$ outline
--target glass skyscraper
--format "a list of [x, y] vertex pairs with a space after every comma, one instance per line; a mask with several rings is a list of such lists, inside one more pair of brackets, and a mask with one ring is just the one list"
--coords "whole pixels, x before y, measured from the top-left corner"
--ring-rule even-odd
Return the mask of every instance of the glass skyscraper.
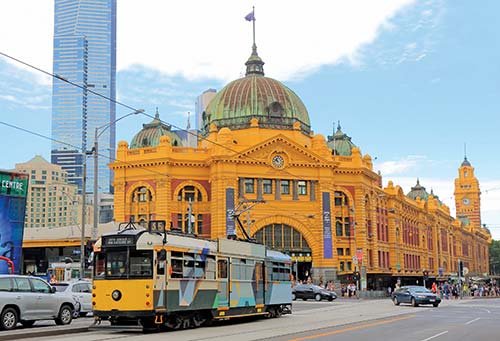
[[[89, 90], [96, 92], [110, 98], [116, 99], [116, 0], [55, 0], [53, 71], [57, 76], [53, 82], [52, 115], [52, 138], [67, 144], [52, 142], [51, 162], [59, 165], [68, 172], [70, 182], [78, 185], [80, 192], [82, 188], [83, 162], [85, 155], [81, 152], [92, 148], [94, 141], [94, 129], [116, 120], [115, 103], [93, 94]], [[99, 138], [99, 154], [115, 158], [115, 127], [113, 123]], [[107, 165], [111, 159], [99, 157], [98, 166], [99, 192], [111, 192], [112, 175]], [[94, 172], [93, 158], [87, 158], [87, 180], [86, 193], [92, 192]], [[83, 89], [71, 85], [58, 78], [66, 79], [80, 85]]]

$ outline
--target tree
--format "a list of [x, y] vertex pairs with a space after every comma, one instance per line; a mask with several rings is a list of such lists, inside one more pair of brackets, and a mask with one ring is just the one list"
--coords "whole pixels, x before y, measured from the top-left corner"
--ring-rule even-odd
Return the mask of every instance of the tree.
[[494, 275], [499, 274], [500, 274], [500, 240], [492, 240], [492, 242], [489, 249], [490, 261], [490, 273]]

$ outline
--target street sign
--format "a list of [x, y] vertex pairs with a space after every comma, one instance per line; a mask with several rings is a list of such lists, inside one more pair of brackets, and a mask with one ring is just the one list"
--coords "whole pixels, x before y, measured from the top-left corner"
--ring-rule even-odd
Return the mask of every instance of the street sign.
[[469, 273], [469, 269], [467, 267], [463, 267], [463, 275], [467, 275]]
[[357, 265], [358, 263], [358, 258], [355, 254], [352, 258], [352, 260], [353, 264]]

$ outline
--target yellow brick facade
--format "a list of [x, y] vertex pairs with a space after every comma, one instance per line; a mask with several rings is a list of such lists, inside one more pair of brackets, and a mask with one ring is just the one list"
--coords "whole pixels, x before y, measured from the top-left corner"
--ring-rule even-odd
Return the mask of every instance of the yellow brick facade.
[[[316, 278], [345, 280], [356, 269], [362, 273], [362, 287], [377, 288], [379, 278], [420, 278], [424, 269], [428, 270], [430, 277], [446, 276], [456, 273], [458, 259], [463, 260], [471, 275], [488, 272], [488, 248], [491, 238], [487, 230], [476, 224], [464, 226], [456, 219], [450, 216], [450, 210], [431, 194], [427, 200], [414, 200], [405, 195], [400, 187], [391, 182], [383, 189], [381, 176], [373, 171], [371, 158], [354, 147], [350, 156], [333, 155], [323, 136], [318, 134], [305, 134], [296, 127], [290, 130], [266, 129], [259, 127], [258, 119], [253, 118], [249, 129], [233, 130], [212, 126], [206, 139], [202, 139], [197, 148], [172, 147], [168, 136], [161, 136], [159, 146], [129, 149], [126, 142], [119, 142], [116, 161], [109, 166], [114, 170], [115, 186], [115, 219], [119, 221], [161, 219], [167, 221], [167, 226], [186, 228], [185, 221], [191, 197], [192, 201], [193, 230], [204, 238], [226, 237], [226, 196], [228, 187], [235, 192], [234, 206], [236, 210], [253, 200], [263, 200], [250, 209], [250, 233], [253, 237], [268, 226], [266, 241], [270, 238], [283, 238], [277, 243], [279, 248], [292, 254], [297, 263], [311, 263], [306, 271]], [[325, 239], [328, 235], [324, 225], [323, 193], [328, 193], [330, 200], [329, 210], [332, 241], [326, 248], [331, 248], [332, 257], [325, 257]], [[357, 267], [352, 263], [355, 250], [360, 250], [361, 262]], [[272, 164], [275, 155], [281, 156], [284, 163], [280, 167]], [[284, 239], [288, 226], [292, 228], [292, 240]], [[474, 187], [476, 196], [468, 195], [475, 200], [479, 197], [478, 187]], [[247, 212], [240, 216], [247, 227]], [[282, 187], [282, 182], [288, 185], [288, 191]], [[238, 238], [243, 234], [237, 229]]]

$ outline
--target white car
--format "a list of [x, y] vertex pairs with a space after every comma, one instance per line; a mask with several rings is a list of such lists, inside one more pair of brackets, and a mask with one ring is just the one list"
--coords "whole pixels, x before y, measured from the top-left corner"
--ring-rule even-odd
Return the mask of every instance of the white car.
[[55, 287], [57, 292], [62, 295], [72, 296], [74, 301], [80, 303], [80, 316], [86, 316], [90, 312], [92, 312], [92, 286], [91, 282], [87, 281], [76, 281], [67, 283], [63, 282], [54, 283], [50, 284]]

